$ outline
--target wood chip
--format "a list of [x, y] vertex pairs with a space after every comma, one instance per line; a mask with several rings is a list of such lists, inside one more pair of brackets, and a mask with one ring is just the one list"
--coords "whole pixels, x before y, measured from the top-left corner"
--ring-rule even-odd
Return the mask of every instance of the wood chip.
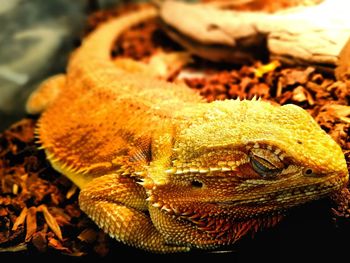
[[35, 207], [31, 207], [27, 210], [26, 225], [26, 233], [25, 242], [29, 242], [37, 230], [37, 222], [36, 218], [37, 208]]
[[48, 243], [46, 237], [46, 233], [42, 231], [35, 233], [32, 238], [32, 243], [36, 248], [38, 251], [42, 253], [46, 251], [47, 249]]
[[60, 240], [62, 240], [62, 233], [58, 224], [56, 220], [51, 214], [46, 206], [46, 205], [43, 204], [38, 207], [38, 211], [41, 211], [43, 214], [46, 222], [51, 229], [56, 235], [59, 239]]
[[78, 239], [79, 239], [84, 242], [91, 243], [93, 243], [97, 238], [98, 233], [97, 233], [95, 229], [89, 228], [88, 228], [84, 230], [78, 235]]
[[12, 226], [12, 231], [16, 231], [19, 226], [23, 224], [24, 224], [25, 220], [26, 219], [28, 210], [27, 207], [24, 207], [14, 223], [13, 228]]

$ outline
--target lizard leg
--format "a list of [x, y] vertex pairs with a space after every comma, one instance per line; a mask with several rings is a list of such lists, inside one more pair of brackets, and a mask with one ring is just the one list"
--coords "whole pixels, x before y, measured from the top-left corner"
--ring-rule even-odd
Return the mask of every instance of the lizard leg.
[[26, 105], [26, 109], [27, 113], [32, 114], [39, 114], [45, 110], [58, 96], [60, 92], [65, 85], [66, 80], [66, 76], [63, 74], [59, 74], [51, 77], [47, 79], [42, 83], [40, 84], [38, 88], [31, 93], [27, 101]]
[[121, 175], [111, 174], [94, 179], [81, 190], [79, 197], [79, 204], [81, 209], [101, 228], [112, 237], [125, 244], [153, 252], [160, 253], [166, 253], [188, 251], [190, 248], [166, 244], [165, 240], [155, 227], [150, 218], [145, 212], [147, 209], [146, 194], [144, 189], [141, 185], [137, 184], [133, 178], [120, 176]]

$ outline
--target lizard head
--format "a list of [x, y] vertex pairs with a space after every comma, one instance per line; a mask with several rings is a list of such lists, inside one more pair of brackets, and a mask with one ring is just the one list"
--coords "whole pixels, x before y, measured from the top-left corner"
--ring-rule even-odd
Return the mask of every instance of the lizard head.
[[[266, 102], [254, 100], [250, 101], [229, 100], [214, 102], [200, 107], [182, 111], [182, 115], [191, 114], [190, 118], [179, 125], [172, 140], [170, 153], [163, 164], [154, 166], [154, 173], [151, 172], [148, 179], [152, 186], [148, 192], [152, 216], [159, 222], [157, 227], [164, 228], [164, 224], [187, 227], [192, 236], [211, 233], [222, 236], [218, 239], [227, 244], [237, 238], [242, 231], [242, 222], [250, 222], [250, 227], [260, 217], [277, 218], [286, 209], [324, 196], [343, 187], [348, 182], [348, 172], [344, 156], [340, 147], [314, 120], [306, 111], [296, 105], [275, 106]], [[266, 226], [273, 221], [264, 221]], [[211, 236], [209, 240], [219, 240]]]

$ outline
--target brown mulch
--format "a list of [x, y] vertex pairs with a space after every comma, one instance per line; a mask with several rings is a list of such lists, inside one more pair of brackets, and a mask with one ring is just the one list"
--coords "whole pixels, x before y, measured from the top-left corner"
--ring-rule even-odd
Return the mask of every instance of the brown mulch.
[[[92, 254], [103, 256], [109, 253], [112, 240], [100, 230], [79, 209], [77, 199], [78, 191], [67, 179], [56, 172], [46, 160], [43, 150], [39, 150], [35, 140], [34, 133], [36, 118], [30, 116], [14, 124], [0, 135], [0, 251], [16, 251], [27, 250], [43, 252], [50, 251], [73, 256], [79, 256]], [[293, 103], [305, 108], [316, 120], [341, 146], [347, 159], [350, 168], [350, 82], [336, 81], [333, 77], [317, 72], [314, 67], [301, 68], [285, 67], [276, 61], [264, 65], [258, 61], [252, 65], [239, 66], [235, 65], [220, 66], [209, 63], [198, 58], [194, 58], [192, 63], [187, 66], [189, 70], [206, 68], [204, 77], [187, 77], [183, 79], [190, 88], [195, 89], [209, 101], [226, 99], [245, 98], [249, 99], [256, 95], [265, 100], [280, 104]], [[179, 50], [179, 46], [171, 41], [161, 30], [155, 19], [127, 31], [116, 44], [113, 55], [141, 59], [148, 57], [161, 48], [167, 52]], [[99, 12], [91, 16], [86, 30], [90, 31], [103, 21], [118, 14], [138, 8], [128, 6], [128, 8]]]

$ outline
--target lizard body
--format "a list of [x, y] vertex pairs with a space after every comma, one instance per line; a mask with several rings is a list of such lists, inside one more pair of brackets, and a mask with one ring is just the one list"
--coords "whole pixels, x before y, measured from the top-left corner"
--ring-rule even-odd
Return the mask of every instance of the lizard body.
[[51, 87], [60, 89], [56, 98], [47, 104], [39, 120], [37, 132], [39, 140], [53, 167], [72, 180], [81, 190], [79, 196], [80, 207], [99, 227], [123, 243], [146, 250], [163, 253], [187, 251], [192, 248], [209, 249], [231, 244], [248, 232], [276, 224], [288, 208], [322, 197], [344, 187], [348, 180], [348, 171], [341, 149], [317, 124], [307, 112], [295, 105], [275, 106], [259, 100], [230, 100], [207, 103], [196, 93], [182, 84], [175, 84], [136, 73], [129, 73], [115, 66], [111, 59], [110, 51], [115, 38], [129, 27], [157, 15], [155, 9], [149, 8], [111, 20], [90, 34], [71, 57], [66, 74], [50, 79], [28, 102], [27, 107], [29, 111], [40, 108], [36, 104]]

